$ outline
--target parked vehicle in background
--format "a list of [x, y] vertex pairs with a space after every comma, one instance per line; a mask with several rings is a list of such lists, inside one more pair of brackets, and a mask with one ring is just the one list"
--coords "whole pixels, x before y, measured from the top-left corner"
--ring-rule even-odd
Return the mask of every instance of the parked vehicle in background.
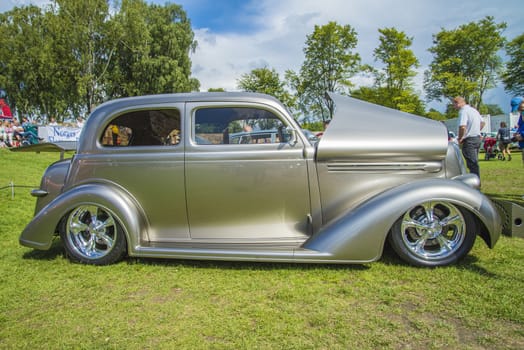
[[455, 133], [451, 131], [448, 131], [448, 141], [453, 143], [458, 144], [458, 139]]
[[[125, 98], [101, 104], [88, 118], [80, 136], [77, 152], [73, 158], [54, 163], [44, 173], [40, 187], [31, 193], [38, 198], [34, 217], [21, 234], [20, 244], [37, 249], [49, 249], [54, 236], [59, 235], [70, 260], [97, 265], [114, 263], [126, 256], [163, 258], [322, 263], [364, 263], [380, 259], [387, 239], [397, 254], [408, 263], [420, 266], [440, 266], [454, 263], [468, 254], [478, 235], [492, 248], [501, 234], [501, 219], [493, 203], [478, 190], [479, 180], [476, 175], [467, 174], [457, 145], [449, 142], [446, 128], [442, 123], [336, 94], [329, 94], [336, 107], [334, 118], [319, 141], [312, 142], [280, 102], [270, 96], [250, 93], [190, 93]], [[107, 136], [115, 124], [121, 134], [116, 144]], [[390, 131], [377, 140], [377, 124]]]

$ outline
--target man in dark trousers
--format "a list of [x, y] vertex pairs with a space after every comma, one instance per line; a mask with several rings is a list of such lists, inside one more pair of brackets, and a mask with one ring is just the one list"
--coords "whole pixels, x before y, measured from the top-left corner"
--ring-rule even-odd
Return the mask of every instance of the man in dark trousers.
[[481, 131], [485, 124], [479, 112], [474, 108], [467, 104], [464, 98], [460, 96], [458, 96], [453, 99], [453, 105], [459, 112], [459, 122], [458, 139], [459, 143], [462, 147], [462, 153], [466, 161], [466, 164], [470, 172], [476, 174], [480, 179], [480, 174], [478, 162], [478, 154], [481, 142]]

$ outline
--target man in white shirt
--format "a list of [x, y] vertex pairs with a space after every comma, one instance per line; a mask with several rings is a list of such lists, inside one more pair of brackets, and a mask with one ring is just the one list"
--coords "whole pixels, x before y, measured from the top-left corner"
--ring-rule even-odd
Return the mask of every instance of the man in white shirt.
[[478, 154], [481, 142], [481, 131], [485, 124], [479, 112], [474, 108], [467, 104], [464, 98], [460, 96], [458, 96], [453, 99], [453, 105], [459, 112], [459, 124], [458, 139], [459, 143], [462, 147], [462, 153], [466, 161], [466, 164], [470, 172], [476, 174], [480, 179], [480, 174], [478, 162]]

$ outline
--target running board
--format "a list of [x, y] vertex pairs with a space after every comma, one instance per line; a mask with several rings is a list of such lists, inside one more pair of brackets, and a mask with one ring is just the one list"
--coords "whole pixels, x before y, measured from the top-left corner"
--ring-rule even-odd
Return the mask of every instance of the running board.
[[252, 245], [249, 249], [247, 244], [243, 244], [233, 248], [229, 245], [221, 247], [196, 247], [197, 245], [190, 247], [188, 245], [176, 247], [176, 244], [154, 244], [150, 246], [140, 246], [135, 248], [129, 255], [135, 257], [176, 259], [234, 261], [254, 261], [296, 263], [304, 263], [355, 264], [372, 262], [380, 257], [369, 260], [343, 260], [335, 257], [331, 254], [297, 247], [267, 247], [264, 249], [261, 247], [256, 248]]

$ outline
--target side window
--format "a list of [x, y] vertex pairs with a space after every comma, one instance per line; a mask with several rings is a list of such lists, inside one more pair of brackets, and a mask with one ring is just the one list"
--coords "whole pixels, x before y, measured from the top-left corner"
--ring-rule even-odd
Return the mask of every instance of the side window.
[[195, 142], [200, 145], [243, 144], [261, 144], [286, 142], [290, 137], [286, 132], [285, 125], [276, 115], [269, 111], [255, 108], [237, 107], [225, 107], [223, 108], [206, 108], [198, 109], [195, 114], [195, 133], [194, 131]]
[[180, 141], [181, 137], [180, 120], [180, 114], [178, 110], [174, 109], [159, 109], [155, 110], [143, 110], [135, 111], [123, 114], [113, 119], [105, 129], [99, 140], [103, 146], [116, 147], [145, 146], [170, 146], [177, 145]]

